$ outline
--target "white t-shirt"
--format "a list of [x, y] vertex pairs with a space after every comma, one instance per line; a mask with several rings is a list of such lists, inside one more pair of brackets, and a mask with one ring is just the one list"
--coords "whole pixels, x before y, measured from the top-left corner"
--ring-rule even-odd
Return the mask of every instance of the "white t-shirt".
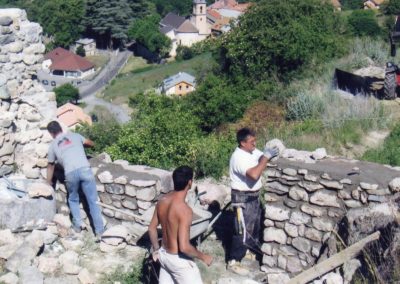
[[256, 181], [255, 181], [246, 175], [247, 170], [254, 167], [258, 165], [259, 159], [263, 154], [260, 150], [256, 149], [251, 153], [245, 151], [237, 147], [231, 157], [230, 162], [230, 170], [231, 188], [236, 190], [243, 191], [255, 191], [259, 190], [262, 186], [261, 177]]

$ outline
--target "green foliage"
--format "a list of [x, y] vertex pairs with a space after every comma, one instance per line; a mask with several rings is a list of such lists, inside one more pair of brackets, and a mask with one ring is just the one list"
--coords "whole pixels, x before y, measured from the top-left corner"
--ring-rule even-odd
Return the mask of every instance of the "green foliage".
[[53, 89], [54, 93], [55, 91], [56, 97], [57, 107], [64, 105], [66, 103], [71, 102], [75, 102], [76, 105], [80, 97], [79, 94], [79, 90], [71, 84], [67, 83], [67, 84], [62, 85]]
[[235, 76], [240, 75], [246, 76], [257, 82], [270, 79], [271, 75], [276, 73], [279, 77], [284, 78], [313, 61], [319, 62], [336, 56], [340, 49], [341, 38], [339, 34], [338, 18], [332, 6], [325, 1], [315, 0], [305, 0], [301, 1], [293, 0], [282, 1], [278, 0], [263, 0], [252, 6], [247, 13], [241, 17], [239, 25], [222, 38], [218, 55], [222, 70]]
[[161, 15], [163, 16], [170, 12], [173, 12], [179, 15], [185, 16], [190, 14], [190, 13], [192, 9], [193, 1], [191, 0], [167, 0], [169, 1], [161, 0], [150, 0], [151, 2], [155, 4], [157, 12]]
[[21, 7], [27, 9], [28, 16], [31, 21], [39, 22], [43, 28], [45, 33], [53, 38], [54, 46], [61, 46], [67, 48], [79, 38], [84, 29], [83, 22], [85, 14], [85, 0], [37, 0], [35, 1], [24, 1]]
[[179, 45], [176, 50], [177, 55], [176, 56], [176, 60], [187, 60], [193, 58], [194, 56], [195, 55], [193, 51], [190, 47], [184, 46]]
[[400, 14], [400, 0], [388, 0], [390, 1], [386, 1], [383, 5], [383, 10], [385, 14], [389, 15], [393, 15], [398, 16], [396, 15]]
[[260, 98], [260, 93], [249, 87], [245, 81], [241, 81], [233, 83], [222, 77], [219, 77], [213, 74], [209, 74], [199, 86], [196, 91], [187, 95], [186, 99], [188, 106], [199, 119], [201, 128], [205, 131], [210, 132], [218, 126], [227, 122], [233, 122], [242, 116], [248, 105], [253, 101]]
[[93, 153], [98, 154], [104, 152], [106, 148], [110, 146], [117, 141], [121, 133], [121, 127], [115, 119], [109, 118], [106, 120], [102, 120], [96, 123], [91, 126], [87, 125], [84, 125], [78, 128], [77, 132], [86, 137], [90, 139], [95, 143], [94, 147], [89, 149]]
[[343, 9], [346, 10], [360, 9], [363, 8], [364, 0], [344, 0], [340, 1], [341, 4]]
[[351, 13], [348, 19], [348, 23], [351, 31], [353, 35], [358, 36], [363, 36], [376, 37], [381, 35], [382, 31], [376, 20], [374, 11], [370, 10], [356, 10]]
[[79, 45], [76, 50], [76, 54], [82, 57], [85, 57], [86, 55], [86, 53], [84, 47], [81, 45]]
[[99, 40], [100, 46], [107, 47], [111, 47], [112, 43], [115, 46], [122, 46], [128, 39], [127, 33], [129, 24], [136, 18], [140, 18], [150, 12], [151, 8], [146, 0], [119, 0], [115, 1], [101, 0], [86, 0], [86, 13], [85, 24], [87, 31], [94, 34]]
[[167, 56], [171, 48], [172, 43], [170, 39], [159, 31], [159, 25], [160, 17], [157, 15], [150, 15], [148, 16], [137, 20], [133, 22], [130, 26], [128, 31], [128, 35], [130, 39], [135, 39], [139, 43], [147, 47], [151, 52], [156, 53], [163, 57]]
[[182, 107], [178, 100], [171, 99], [167, 97], [149, 94], [145, 96], [141, 95], [137, 96], [134, 102], [139, 110], [134, 121], [124, 126], [122, 130], [122, 134], [117, 142], [107, 150], [115, 158], [122, 158], [134, 163], [169, 169], [181, 164], [189, 164], [188, 153], [192, 140], [199, 137], [198, 123], [196, 119], [192, 114]]
[[100, 279], [100, 283], [103, 284], [113, 284], [117, 282], [123, 284], [142, 283], [142, 279], [143, 277], [142, 272], [143, 266], [142, 262], [138, 262], [134, 264], [133, 264], [130, 270], [126, 272], [122, 267], [117, 267], [112, 273], [105, 275]]
[[397, 124], [394, 128], [390, 134], [385, 140], [383, 145], [379, 149], [369, 150], [363, 155], [362, 159], [368, 160], [368, 161], [391, 165], [392, 166], [400, 166], [400, 149], [399, 145], [400, 137], [400, 124]]
[[323, 103], [320, 98], [314, 95], [305, 94], [301, 93], [287, 102], [287, 111], [286, 115], [289, 120], [304, 120], [317, 117], [321, 113], [324, 111], [324, 107]]

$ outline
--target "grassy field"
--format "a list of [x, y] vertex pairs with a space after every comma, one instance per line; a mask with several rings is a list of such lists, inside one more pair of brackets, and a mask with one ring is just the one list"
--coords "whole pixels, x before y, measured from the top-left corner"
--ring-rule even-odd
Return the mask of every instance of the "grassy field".
[[96, 70], [103, 68], [103, 66], [105, 66], [109, 60], [109, 56], [105, 55], [96, 55], [92, 56], [86, 56], [85, 58], [91, 62], [95, 65]]
[[120, 74], [126, 74], [131, 72], [148, 66], [152, 66], [152, 64], [147, 63], [147, 62], [144, 58], [140, 57], [132, 56], [128, 59], [128, 61], [124, 67], [121, 71]]
[[211, 54], [203, 54], [186, 61], [176, 61], [162, 65], [143, 65], [143, 61], [141, 66], [137, 68], [131, 67], [126, 67], [129, 72], [118, 75], [105, 90], [103, 95], [105, 100], [112, 100], [113, 103], [127, 103], [129, 96], [139, 93], [158, 86], [166, 77], [170, 76], [182, 71], [187, 72], [195, 76], [198, 75], [205, 70], [210, 69], [212, 60]]

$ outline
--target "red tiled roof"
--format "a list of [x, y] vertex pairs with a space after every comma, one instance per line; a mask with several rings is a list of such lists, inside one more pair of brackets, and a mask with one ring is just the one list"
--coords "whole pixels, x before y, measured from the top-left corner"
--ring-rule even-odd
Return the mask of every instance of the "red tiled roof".
[[208, 9], [207, 12], [209, 15], [216, 19], [221, 19], [222, 16], [220, 14], [217, 10]]
[[82, 108], [79, 107], [70, 103], [66, 103], [57, 109], [57, 116], [58, 120], [68, 127], [72, 127], [80, 123], [86, 123], [90, 125], [92, 125], [92, 121], [91, 117], [83, 112]]
[[244, 12], [248, 9], [251, 4], [252, 3], [243, 3], [239, 4], [236, 0], [218, 0], [209, 6], [210, 9], [216, 9], [214, 10], [223, 9], [230, 9], [242, 12]]
[[80, 56], [77, 55], [65, 49], [59, 47], [47, 53], [44, 57], [45, 59], [49, 59], [53, 62], [50, 67], [51, 70], [78, 71], [76, 70], [85, 71], [94, 68], [94, 64]]

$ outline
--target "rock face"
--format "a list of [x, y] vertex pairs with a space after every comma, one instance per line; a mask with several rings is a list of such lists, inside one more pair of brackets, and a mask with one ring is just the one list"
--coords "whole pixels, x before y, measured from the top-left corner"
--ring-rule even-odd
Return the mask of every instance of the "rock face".
[[47, 123], [55, 118], [56, 106], [54, 93], [46, 92], [40, 84], [31, 78], [41, 67], [40, 60], [42, 59], [45, 48], [41, 38], [42, 32], [40, 25], [28, 21], [25, 10], [15, 9], [0, 9], [0, 46], [0, 167], [0, 173], [10, 174], [10, 166], [15, 165], [18, 172], [22, 173], [28, 178], [36, 179], [41, 176], [40, 169], [48, 166], [39, 159], [44, 157], [35, 151], [36, 145], [47, 144], [50, 140], [45, 127]]

